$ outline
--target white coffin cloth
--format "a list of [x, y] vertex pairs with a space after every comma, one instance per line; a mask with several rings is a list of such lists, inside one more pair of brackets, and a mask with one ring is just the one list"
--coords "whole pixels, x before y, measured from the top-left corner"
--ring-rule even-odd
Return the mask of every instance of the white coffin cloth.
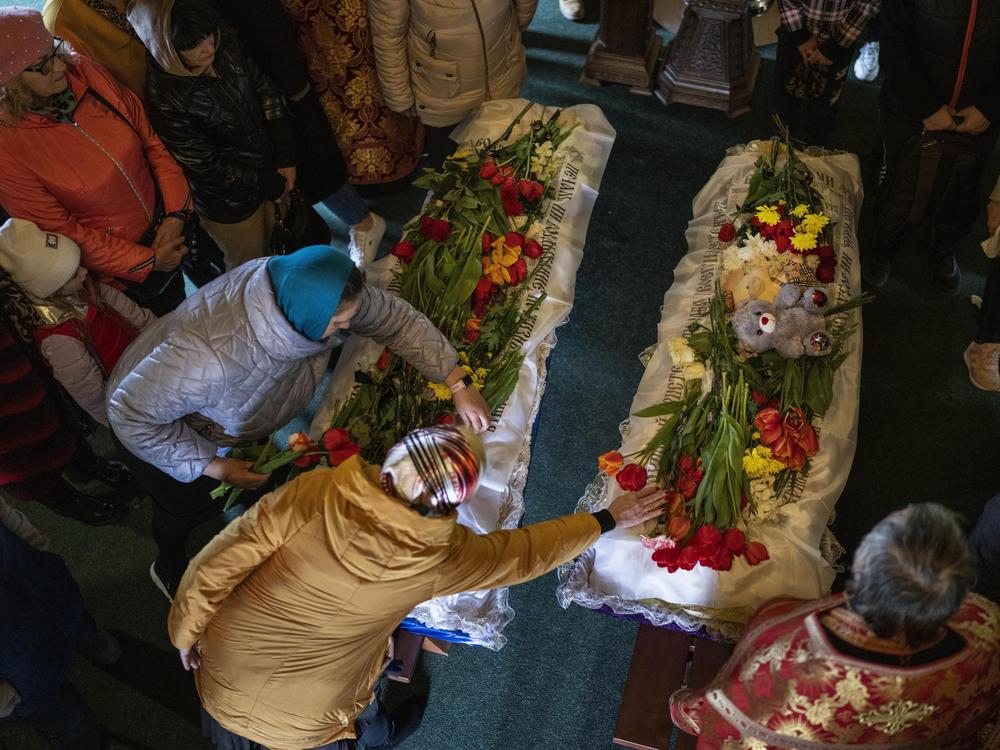
[[[841, 549], [827, 528], [837, 500], [847, 480], [855, 451], [859, 400], [861, 349], [860, 311], [853, 312], [858, 326], [849, 343], [848, 356], [835, 377], [833, 402], [824, 419], [815, 421], [821, 445], [806, 479], [796, 482], [793, 502], [781, 507], [772, 517], [753, 526], [748, 536], [765, 544], [771, 559], [753, 568], [739, 558], [728, 573], [702, 567], [670, 574], [650, 560], [651, 551], [640, 544], [641, 527], [611, 532], [600, 539], [596, 546], [560, 569], [557, 596], [563, 608], [573, 602], [596, 610], [604, 606], [621, 615], [640, 615], [655, 625], [674, 625], [691, 631], [704, 626], [714, 637], [737, 638], [750, 612], [776, 595], [812, 599], [827, 593], [835, 575], [833, 563]], [[693, 217], [685, 234], [689, 250], [675, 269], [673, 283], [665, 295], [657, 340], [629, 413], [661, 402], [678, 391], [681, 371], [671, 363], [666, 341], [683, 334], [689, 322], [703, 317], [713, 291], [721, 246], [718, 236], [720, 225], [734, 216], [738, 205], [744, 200], [758, 154], [757, 142], [731, 150], [693, 202]], [[802, 156], [812, 172], [834, 227], [834, 243], [840, 257], [832, 295], [839, 303], [860, 291], [860, 273], [855, 222], [863, 196], [858, 162], [854, 154], [818, 152]], [[622, 423], [622, 453], [627, 455], [645, 445], [658, 427], [657, 419], [635, 418]], [[595, 510], [608, 504], [619, 487], [599, 474], [579, 502], [579, 509]]]
[[[578, 105], [564, 109], [560, 121], [579, 124], [555, 154], [562, 163], [552, 180], [556, 194], [546, 203], [544, 231], [540, 241], [546, 252], [555, 254], [547, 277], [537, 279], [531, 291], [547, 293], [531, 333], [521, 345], [525, 356], [515, 391], [505, 405], [497, 410], [485, 438], [488, 465], [475, 495], [459, 508], [459, 521], [481, 533], [517, 527], [524, 512], [523, 492], [530, 460], [530, 435], [546, 382], [546, 358], [555, 341], [554, 329], [565, 322], [573, 304], [577, 271], [581, 262], [589, 220], [616, 133], [599, 108], [593, 105]], [[467, 633], [475, 643], [499, 650], [507, 640], [500, 632], [515, 614], [507, 604], [507, 589], [441, 597], [421, 605], [410, 615], [430, 627]], [[344, 347], [310, 431], [314, 438], [323, 432], [352, 391], [354, 371], [371, 369], [383, 348], [368, 338], [352, 336]], [[519, 99], [488, 102], [478, 113], [451, 134], [460, 145], [498, 137], [528, 102]], [[397, 259], [390, 255], [368, 266], [368, 282], [388, 289]], [[536, 104], [524, 117], [512, 136], [525, 132], [532, 120], [551, 116], [557, 109]]]

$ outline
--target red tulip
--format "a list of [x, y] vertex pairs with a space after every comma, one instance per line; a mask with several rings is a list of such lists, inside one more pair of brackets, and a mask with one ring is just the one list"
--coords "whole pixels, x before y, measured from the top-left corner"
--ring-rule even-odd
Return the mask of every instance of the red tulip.
[[616, 475], [616, 479], [621, 488], [626, 491], [635, 492], [641, 490], [646, 486], [648, 479], [647, 469], [634, 463], [630, 463], [623, 467]]
[[736, 230], [734, 224], [727, 222], [722, 225], [719, 230], [718, 237], [720, 241], [726, 243], [730, 242], [735, 238]]
[[668, 534], [674, 539], [681, 540], [685, 538], [689, 532], [692, 524], [690, 518], [684, 515], [675, 515], [669, 519], [667, 530]]
[[488, 180], [495, 176], [499, 171], [495, 163], [492, 158], [487, 158], [484, 162], [480, 169], [480, 177]]
[[426, 215], [420, 216], [420, 234], [431, 239], [436, 242], [441, 243], [445, 242], [449, 238], [451, 230], [451, 226], [448, 221], [441, 219], [436, 219]]
[[735, 528], [728, 528], [723, 535], [723, 546], [727, 549], [734, 555], [739, 555], [743, 554], [746, 544], [745, 535], [742, 530]]
[[756, 566], [761, 562], [769, 559], [769, 555], [765, 546], [761, 543], [755, 541], [748, 544], [745, 551], [745, 557], [748, 563], [752, 566]]
[[417, 249], [414, 244], [406, 240], [401, 240], [394, 245], [390, 253], [404, 262], [409, 262], [414, 256]]
[[541, 245], [536, 240], [528, 240], [525, 244], [522, 249], [523, 254], [529, 258], [533, 259], [537, 259], [541, 257], [544, 251]]

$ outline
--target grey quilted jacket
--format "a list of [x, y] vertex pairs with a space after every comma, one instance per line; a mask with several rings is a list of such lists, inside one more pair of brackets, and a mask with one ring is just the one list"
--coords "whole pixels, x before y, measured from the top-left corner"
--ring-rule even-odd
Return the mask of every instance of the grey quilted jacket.
[[[125, 351], [107, 382], [107, 405], [110, 424], [122, 444], [138, 457], [185, 483], [197, 479], [222, 447], [264, 437], [302, 412], [320, 383], [338, 337], [315, 343], [293, 329], [278, 307], [266, 266], [267, 258], [247, 262], [199, 290], [174, 311], [147, 327]], [[430, 321], [406, 302], [374, 287], [366, 287], [349, 331], [383, 343], [434, 382], [442, 382], [458, 363], [457, 352]]]

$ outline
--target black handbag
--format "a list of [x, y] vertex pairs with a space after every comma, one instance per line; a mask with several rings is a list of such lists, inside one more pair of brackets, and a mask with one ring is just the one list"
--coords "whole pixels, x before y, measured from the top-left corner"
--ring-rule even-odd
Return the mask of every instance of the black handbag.
[[288, 200], [284, 208], [279, 201], [275, 203], [275, 225], [271, 235], [270, 251], [272, 255], [283, 255], [311, 245], [328, 245], [331, 241], [330, 229], [326, 222], [306, 199], [299, 188], [293, 188], [290, 192]]

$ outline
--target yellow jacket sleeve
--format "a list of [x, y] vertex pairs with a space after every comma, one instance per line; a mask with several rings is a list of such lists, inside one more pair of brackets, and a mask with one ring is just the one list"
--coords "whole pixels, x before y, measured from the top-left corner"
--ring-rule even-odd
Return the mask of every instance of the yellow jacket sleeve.
[[321, 472], [310, 472], [265, 496], [244, 515], [233, 521], [210, 541], [190, 563], [180, 583], [168, 617], [168, 629], [171, 640], [176, 648], [190, 648], [195, 645], [229, 594], [259, 566], [280, 548], [318, 512], [316, 504], [307, 499], [316, 495], [306, 489]]
[[439, 576], [435, 586], [434, 596], [513, 585], [531, 580], [544, 574], [581, 553], [597, 540], [601, 531], [600, 523], [590, 513], [575, 513], [515, 530], [494, 532], [480, 536], [463, 526], [456, 526], [451, 553], [439, 567]]

